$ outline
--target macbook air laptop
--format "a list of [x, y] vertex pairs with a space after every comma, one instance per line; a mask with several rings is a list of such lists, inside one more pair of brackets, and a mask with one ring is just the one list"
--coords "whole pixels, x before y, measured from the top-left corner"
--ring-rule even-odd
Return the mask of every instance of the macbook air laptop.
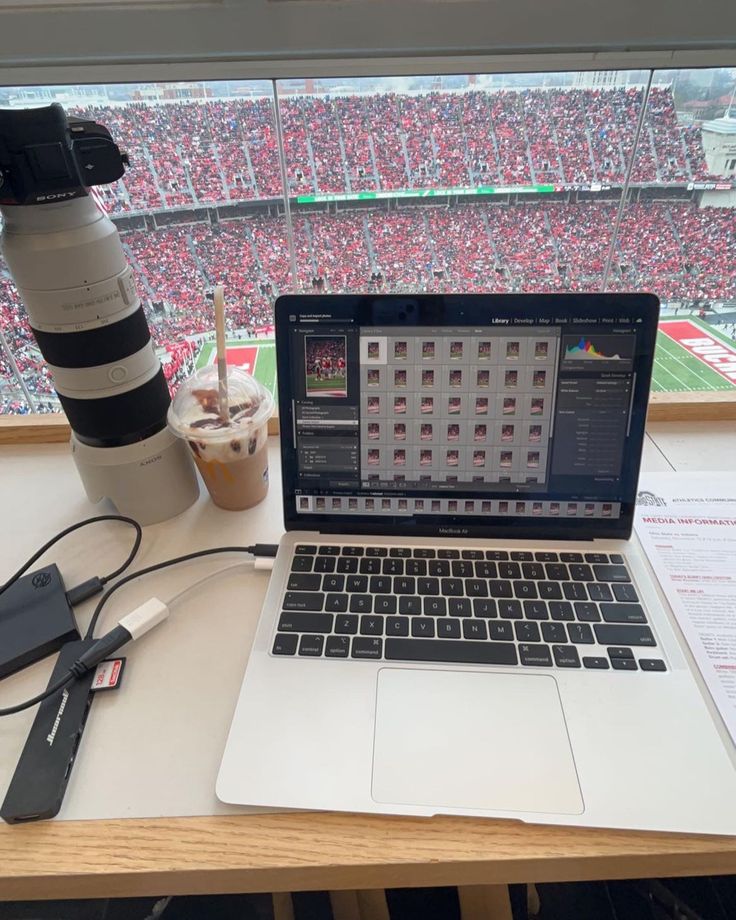
[[225, 803], [415, 815], [452, 814], [513, 818], [529, 822], [736, 834], [735, 754], [631, 535], [657, 325], [658, 300], [646, 294], [287, 296], [275, 303], [285, 527], [219, 773], [216, 793]]

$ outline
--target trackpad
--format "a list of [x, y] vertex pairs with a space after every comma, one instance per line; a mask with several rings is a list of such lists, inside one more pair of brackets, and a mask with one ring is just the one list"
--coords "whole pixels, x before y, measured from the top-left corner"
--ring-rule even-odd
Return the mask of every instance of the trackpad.
[[372, 788], [372, 796], [377, 802], [459, 809], [574, 814], [581, 814], [584, 807], [555, 678], [545, 675], [386, 668], [378, 673], [377, 702]]

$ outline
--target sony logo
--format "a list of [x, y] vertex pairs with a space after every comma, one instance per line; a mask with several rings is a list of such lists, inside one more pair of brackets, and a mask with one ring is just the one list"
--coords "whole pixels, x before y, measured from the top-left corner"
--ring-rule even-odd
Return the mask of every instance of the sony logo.
[[459, 527], [455, 528], [451, 527], [439, 527], [439, 533], [443, 535], [464, 535], [468, 534], [468, 529]]
[[143, 466], [149, 465], [157, 462], [162, 459], [162, 455], [160, 454], [153, 457], [143, 460], [140, 465]]
[[50, 201], [75, 197], [77, 193], [74, 191], [69, 191], [67, 192], [53, 193], [46, 195], [37, 196], [36, 201], [39, 202]]

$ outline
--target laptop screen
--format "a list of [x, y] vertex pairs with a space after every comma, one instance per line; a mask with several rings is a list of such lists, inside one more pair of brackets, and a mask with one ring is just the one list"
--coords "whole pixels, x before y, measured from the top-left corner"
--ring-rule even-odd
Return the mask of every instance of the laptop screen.
[[276, 302], [276, 330], [286, 528], [338, 532], [452, 536], [620, 537], [630, 535], [643, 438], [659, 306], [656, 298], [646, 294], [486, 295], [285, 296]]

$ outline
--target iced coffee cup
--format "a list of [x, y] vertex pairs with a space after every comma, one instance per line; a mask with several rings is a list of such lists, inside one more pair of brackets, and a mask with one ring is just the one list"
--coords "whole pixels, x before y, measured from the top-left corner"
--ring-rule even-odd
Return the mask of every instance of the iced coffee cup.
[[242, 369], [229, 367], [227, 371], [227, 418], [223, 417], [220, 408], [217, 368], [211, 365], [201, 369], [180, 385], [168, 412], [168, 422], [172, 431], [188, 443], [198, 469], [214, 503], [225, 510], [243, 510], [254, 506], [264, 498], [268, 489], [267, 423], [274, 410], [273, 397], [260, 383]]

